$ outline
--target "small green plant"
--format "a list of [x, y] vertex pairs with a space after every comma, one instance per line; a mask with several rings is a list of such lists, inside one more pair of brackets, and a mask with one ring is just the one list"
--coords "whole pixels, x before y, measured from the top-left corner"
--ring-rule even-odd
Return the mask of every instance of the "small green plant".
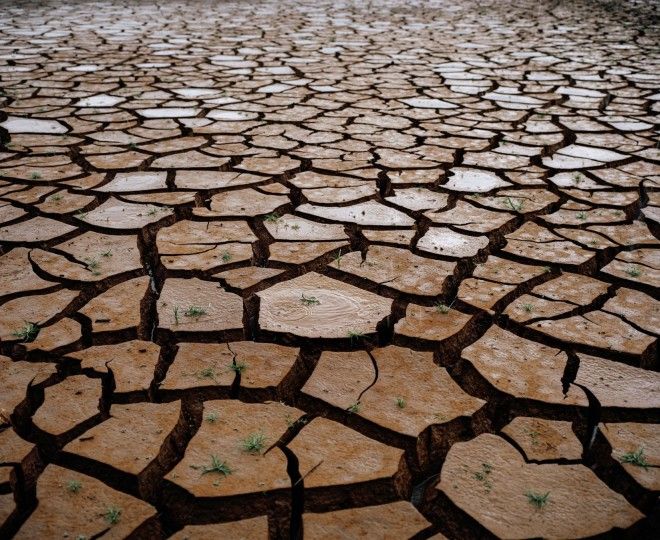
[[290, 226], [292, 227], [291, 228], [296, 231], [300, 229], [300, 225], [298, 224], [294, 224]]
[[401, 409], [404, 409], [406, 406], [406, 402], [404, 398], [400, 397], [396, 397], [395, 400], [396, 406]]
[[87, 258], [89, 259], [84, 259], [84, 261], [87, 265], [88, 269], [92, 271], [93, 273], [98, 270], [100, 266], [100, 262], [96, 260]]
[[197, 377], [200, 379], [210, 379], [215, 380], [217, 374], [216, 373], [215, 369], [211, 366], [204, 368], [197, 373]]
[[104, 517], [107, 523], [111, 525], [116, 525], [120, 521], [120, 517], [122, 512], [121, 509], [114, 507], [110, 507], [105, 511]]
[[32, 342], [37, 336], [40, 330], [39, 326], [31, 322], [26, 322], [24, 326], [19, 330], [12, 332], [13, 336], [21, 339], [25, 342]]
[[524, 200], [513, 199], [510, 197], [506, 197], [505, 201], [505, 205], [509, 207], [512, 210], [516, 212], [520, 212], [522, 209], [524, 204]]
[[50, 196], [48, 200], [52, 202], [58, 202], [62, 200], [62, 195], [56, 194], [58, 195], [54, 195]]
[[152, 216], [156, 214], [158, 211], [159, 210], [155, 207], [152, 207], [148, 210], [147, 214], [148, 216]]
[[307, 297], [304, 293], [302, 294], [301, 295], [301, 302], [302, 304], [307, 306], [314, 305], [318, 305], [321, 303], [320, 302], [316, 297], [312, 296]]
[[528, 434], [531, 440], [532, 446], [539, 446], [540, 442], [539, 441], [540, 434], [538, 431], [532, 430], [528, 432]]
[[137, 148], [137, 144], [134, 142], [132, 142], [128, 144], [128, 148], [132, 150], [136, 150]]
[[37, 180], [41, 178], [41, 174], [37, 172], [32, 172], [30, 176], [31, 179], [33, 180]]
[[340, 248], [334, 260], [337, 264], [337, 268], [341, 268], [342, 251]]
[[530, 313], [534, 310], [534, 305], [529, 303], [527, 303], [522, 306], [525, 312]]
[[88, 212], [84, 212], [81, 210], [74, 216], [81, 220], [85, 220], [87, 218]]
[[544, 494], [529, 491], [525, 493], [529, 503], [534, 506], [538, 509], [541, 509], [547, 505], [549, 497], [550, 492], [547, 492]]
[[548, 273], [552, 272], [552, 268], [549, 266], [544, 266], [543, 269], [544, 273]]
[[474, 478], [483, 484], [486, 492], [489, 493], [493, 487], [489, 477], [492, 471], [492, 466], [487, 463], [482, 463], [481, 469], [473, 474]]
[[178, 306], [175, 306], [173, 310], [174, 313], [175, 325], [179, 325], [179, 310]]
[[279, 214], [275, 213], [270, 213], [265, 216], [263, 220], [266, 222], [271, 223], [276, 223], [280, 218]]
[[238, 362], [234, 361], [233, 363], [228, 365], [228, 368], [236, 373], [241, 373], [247, 368], [246, 364], [242, 362]]
[[242, 440], [241, 445], [242, 450], [248, 453], [253, 454], [260, 454], [264, 448], [266, 443], [266, 436], [262, 432], [250, 433], [246, 438]]
[[348, 407], [347, 411], [353, 414], [355, 414], [359, 413], [361, 406], [359, 401], [354, 403]]
[[636, 451], [632, 451], [622, 455], [619, 462], [623, 463], [630, 464], [647, 469], [649, 465], [644, 454], [643, 448], [640, 448]]
[[222, 255], [222, 261], [226, 263], [230, 262], [232, 260], [232, 256], [231, 255], [228, 251], [224, 251]]
[[203, 308], [196, 306], [189, 306], [187, 310], [184, 312], [184, 316], [191, 318], [198, 319], [202, 316], [206, 314], [206, 312]]
[[209, 423], [215, 423], [217, 420], [219, 416], [218, 413], [214, 412], [209, 412], [205, 417], [205, 421]]
[[66, 484], [66, 490], [71, 493], [78, 493], [82, 488], [82, 484], [80, 481], [76, 480], [69, 480]]
[[194, 469], [201, 469], [201, 473], [202, 475], [214, 473], [220, 474], [225, 477], [232, 473], [232, 471], [225, 461], [221, 461], [216, 455], [211, 455], [211, 464], [204, 466], [190, 466]]
[[351, 342], [358, 339], [362, 338], [364, 334], [362, 332], [354, 330], [349, 330], [346, 335], [350, 338]]
[[587, 219], [587, 215], [586, 212], [582, 211], [581, 211], [576, 214], [577, 219], [583, 221]]
[[107, 258], [112, 257], [112, 253], [111, 250], [107, 250], [107, 251], [101, 253], [101, 256]]
[[435, 304], [435, 308], [438, 313], [444, 314], [448, 314], [452, 307], [441, 302], [439, 302]]
[[632, 266], [628, 267], [625, 271], [629, 276], [634, 277], [638, 277], [642, 274], [642, 270], [637, 266]]

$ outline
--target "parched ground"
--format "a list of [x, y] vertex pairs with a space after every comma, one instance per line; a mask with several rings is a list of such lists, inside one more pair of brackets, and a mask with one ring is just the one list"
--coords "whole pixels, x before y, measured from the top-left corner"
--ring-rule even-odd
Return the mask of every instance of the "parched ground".
[[153, 538], [230, 539], [483, 538], [574, 537], [652, 538], [660, 526], [660, 379], [658, 358], [660, 259], [660, 156], [656, 117], [660, 107], [658, 3], [650, 2], [555, 1], [499, 2], [197, 1], [107, 2], [3, 2], [0, 24], [0, 538], [32, 539]]

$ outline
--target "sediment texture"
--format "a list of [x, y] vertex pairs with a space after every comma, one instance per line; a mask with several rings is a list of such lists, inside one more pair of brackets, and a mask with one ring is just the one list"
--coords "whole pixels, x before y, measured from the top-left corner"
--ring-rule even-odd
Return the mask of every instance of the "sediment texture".
[[651, 537], [658, 528], [660, 472], [660, 378], [657, 359], [660, 207], [657, 114], [660, 107], [657, 7], [653, 2], [325, 2], [108, 2], [4, 2], [0, 23], [0, 538], [398, 538]]

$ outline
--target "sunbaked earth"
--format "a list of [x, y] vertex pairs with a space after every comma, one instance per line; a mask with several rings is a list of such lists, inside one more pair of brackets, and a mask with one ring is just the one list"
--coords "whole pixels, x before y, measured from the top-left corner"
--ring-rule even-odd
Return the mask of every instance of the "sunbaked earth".
[[660, 72], [658, 3], [649, 1], [393, 1], [69, 2], [15, 0], [0, 8], [0, 539], [148, 538], [233, 539], [656, 538], [660, 525], [660, 364], [658, 360], [660, 260]]

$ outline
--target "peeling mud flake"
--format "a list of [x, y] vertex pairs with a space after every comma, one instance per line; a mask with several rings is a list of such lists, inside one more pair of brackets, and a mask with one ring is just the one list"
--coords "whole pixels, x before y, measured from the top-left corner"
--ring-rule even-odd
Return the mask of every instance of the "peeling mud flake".
[[599, 425], [600, 431], [612, 448], [612, 458], [619, 462], [628, 474], [639, 484], [649, 490], [656, 491], [660, 490], [660, 427], [656, 424], [629, 423], [608, 423]]
[[205, 525], [188, 525], [170, 537], [173, 540], [215, 540], [223, 538], [253, 540], [268, 539], [268, 518], [264, 516], [254, 518], [231, 522]]
[[101, 396], [101, 379], [94, 379], [81, 375], [75, 375], [67, 378], [55, 385], [47, 387], [44, 392], [44, 401], [33, 417], [34, 424], [40, 429], [54, 436], [63, 435], [85, 421], [99, 414], [99, 408]]
[[290, 423], [294, 422], [303, 414], [300, 410], [278, 403], [248, 404], [233, 400], [205, 401], [202, 425], [188, 445], [183, 458], [165, 477], [168, 481], [198, 497], [224, 497], [286, 489], [290, 487], [291, 482], [287, 472], [287, 460], [282, 451], [276, 448], [266, 452], [284, 433]]
[[41, 278], [35, 274], [29, 259], [30, 250], [23, 248], [16, 248], [0, 257], [0, 296], [21, 292], [29, 292], [41, 290], [56, 285], [55, 282], [48, 281]]
[[348, 538], [411, 538], [428, 526], [429, 522], [408, 501], [399, 501], [382, 505], [342, 510], [324, 513], [303, 513], [303, 521], [306, 538], [321, 540], [338, 540]]
[[453, 445], [442, 468], [440, 482], [436, 487], [444, 492], [453, 502], [495, 535], [502, 538], [523, 538], [534, 537], [557, 538], [580, 538], [607, 532], [614, 528], [628, 528], [644, 516], [627, 502], [623, 496], [611, 490], [589, 469], [582, 465], [538, 464], [526, 463], [514, 447], [498, 436], [483, 434], [468, 442], [457, 443]]
[[602, 407], [612, 407], [648, 409], [660, 407], [660, 373], [585, 354], [578, 354], [581, 363], [574, 383], [583, 385], [593, 393], [599, 401]]
[[51, 240], [58, 238], [74, 231], [75, 227], [65, 223], [44, 217], [37, 217], [11, 225], [7, 225], [0, 227], [0, 241], [4, 242], [21, 243], [29, 243], [33, 244]]
[[54, 277], [83, 282], [95, 282], [121, 273], [135, 271], [141, 268], [140, 255], [136, 236], [103, 234], [95, 232], [87, 232], [69, 241], [59, 244], [52, 250], [35, 249], [30, 254], [30, 258], [39, 269]]
[[114, 538], [123, 538], [133, 533], [147, 535], [155, 533], [157, 529], [149, 522], [156, 516], [156, 509], [147, 503], [109, 487], [95, 478], [50, 464], [38, 479], [36, 493], [38, 506], [16, 534], [15, 538], [20, 539], [76, 537], [92, 538], [100, 534]]
[[147, 275], [118, 284], [92, 299], [78, 311], [90, 319], [93, 333], [125, 330], [138, 327], [141, 321], [141, 302], [148, 289], [150, 280]]
[[524, 398], [561, 405], [587, 405], [586, 397], [580, 389], [573, 387], [564, 395], [561, 381], [568, 358], [565, 352], [522, 338], [493, 325], [482, 338], [463, 350], [462, 357], [470, 362], [488, 382], [501, 391], [519, 398]]
[[138, 229], [172, 215], [172, 209], [165, 207], [141, 204], [128, 203], [115, 199], [111, 197], [100, 206], [89, 212], [75, 216], [80, 220], [91, 225], [103, 228], [128, 231]]
[[136, 340], [115, 344], [94, 346], [66, 355], [80, 361], [81, 369], [91, 369], [100, 373], [106, 373], [111, 369], [116, 392], [131, 392], [146, 391], [149, 387], [154, 376], [154, 372], [159, 357], [160, 347], [154, 343], [145, 341]]
[[23, 401], [26, 397], [28, 385], [38, 385], [46, 380], [52, 375], [56, 373], [56, 365], [48, 363], [37, 363], [21, 361], [13, 361], [9, 358], [4, 356], [0, 356], [0, 371], [2, 374], [2, 391], [0, 394], [0, 412], [2, 415], [1, 423], [7, 422], [15, 407]]
[[297, 209], [301, 213], [334, 221], [349, 223], [354, 223], [363, 226], [410, 226], [414, 224], [414, 220], [402, 212], [388, 207], [374, 201], [369, 201], [349, 206], [333, 207], [318, 206], [307, 204], [300, 205]]
[[148, 403], [113, 405], [110, 410], [110, 418], [89, 430], [85, 434], [66, 445], [63, 450], [66, 453], [82, 457], [111, 467], [124, 473], [136, 476], [142, 472], [158, 455], [165, 439], [174, 428], [179, 418], [180, 402], [171, 402], [162, 404]]
[[489, 244], [487, 236], [470, 236], [459, 233], [447, 228], [431, 227], [423, 237], [417, 243], [418, 248], [429, 253], [444, 256], [456, 258], [461, 258], [475, 256], [480, 250], [485, 248]]
[[371, 359], [366, 352], [324, 352], [314, 372], [303, 388], [303, 392], [344, 410], [356, 409], [352, 412], [383, 427], [415, 438], [430, 425], [449, 421], [460, 416], [468, 417], [483, 405], [483, 401], [468, 395], [458, 387], [444, 369], [434, 365], [431, 353], [421, 353], [394, 346], [374, 350], [372, 354], [378, 367], [378, 375], [374, 370]]
[[582, 457], [583, 446], [572, 430], [572, 423], [567, 421], [551, 420], [528, 417], [517, 417], [501, 430], [509, 436], [520, 446], [528, 460], [545, 461], [561, 459], [578, 460]]
[[411, 304], [407, 305], [405, 317], [399, 320], [395, 326], [395, 333], [402, 336], [433, 341], [443, 341], [455, 335], [463, 330], [470, 320], [470, 316], [449, 307], [439, 302], [435, 307], [427, 307]]
[[359, 252], [355, 251], [337, 256], [330, 266], [344, 273], [361, 277], [381, 285], [398, 290], [404, 293], [414, 294], [422, 296], [437, 296], [443, 292], [448, 278], [453, 275], [455, 264], [447, 262], [429, 259], [412, 254], [408, 250], [385, 246], [374, 245], [369, 248], [364, 259]]
[[[307, 424], [288, 446], [298, 459], [300, 474], [305, 477], [305, 489], [335, 486], [345, 486], [358, 483], [378, 480], [392, 482], [399, 469], [399, 463], [404, 451], [370, 439], [342, 425], [323, 418], [318, 418]], [[328, 445], [326, 441], [341, 440], [342, 445]]]
[[63, 311], [78, 295], [77, 291], [64, 289], [50, 294], [22, 297], [6, 302], [0, 311], [0, 340], [5, 341], [11, 340], [24, 341], [32, 341], [38, 334], [38, 329]]

